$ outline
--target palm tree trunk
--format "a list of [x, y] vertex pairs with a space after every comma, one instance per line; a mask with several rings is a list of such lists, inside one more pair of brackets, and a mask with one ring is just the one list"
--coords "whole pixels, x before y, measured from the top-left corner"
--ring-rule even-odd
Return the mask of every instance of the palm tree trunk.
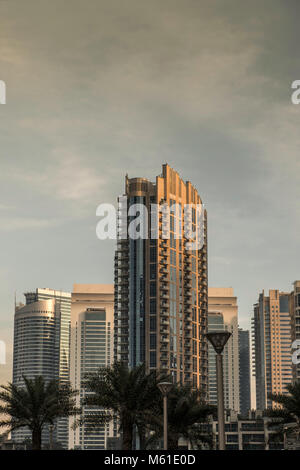
[[169, 435], [168, 438], [168, 450], [177, 450], [178, 448], [178, 444], [179, 436], [176, 434], [174, 434], [174, 436]]
[[142, 426], [138, 426], [138, 430], [140, 446], [140, 450], [145, 450], [146, 448], [146, 432], [145, 427], [141, 425]]
[[32, 450], [41, 450], [41, 428], [37, 427], [35, 427], [32, 432]]
[[133, 434], [133, 427], [132, 423], [127, 422], [122, 424], [124, 425], [122, 426], [123, 430], [122, 447], [122, 450], [132, 450]]

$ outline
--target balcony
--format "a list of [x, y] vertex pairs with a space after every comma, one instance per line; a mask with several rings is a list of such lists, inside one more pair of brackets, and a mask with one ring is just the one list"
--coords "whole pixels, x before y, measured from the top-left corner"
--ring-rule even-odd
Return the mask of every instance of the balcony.
[[169, 300], [169, 295], [163, 292], [160, 293], [160, 298], [164, 300]]
[[169, 343], [169, 338], [165, 335], [166, 336], [161, 336], [160, 340], [161, 344]]
[[168, 359], [168, 352], [167, 351], [163, 351], [162, 353], [161, 351], [161, 359], [166, 360]]
[[160, 334], [163, 335], [169, 335], [169, 333], [168, 326], [166, 325], [161, 325], [160, 330]]
[[168, 284], [164, 284], [162, 285], [161, 283], [160, 288], [162, 292], [167, 294], [169, 291], [169, 286]]
[[160, 361], [160, 366], [161, 370], [168, 370], [168, 362], [162, 361]]
[[167, 307], [162, 307], [160, 313], [161, 316], [164, 317], [169, 317], [169, 312]]
[[119, 243], [118, 246], [117, 251], [120, 252], [129, 252], [129, 248], [128, 243], [124, 242], [126, 243]]

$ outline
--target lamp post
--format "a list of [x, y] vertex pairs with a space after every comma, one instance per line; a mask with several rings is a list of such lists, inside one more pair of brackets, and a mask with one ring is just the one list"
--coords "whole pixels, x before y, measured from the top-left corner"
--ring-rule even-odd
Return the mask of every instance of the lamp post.
[[232, 333], [225, 331], [214, 331], [206, 334], [206, 336], [212, 345], [216, 353], [216, 365], [217, 385], [218, 407], [218, 426], [219, 446], [219, 450], [225, 450], [225, 434], [224, 411], [224, 397], [223, 374], [223, 360], [222, 353], [225, 346], [228, 340]]
[[168, 424], [167, 403], [167, 397], [173, 385], [172, 383], [168, 382], [161, 382], [157, 385], [163, 396], [164, 408], [164, 450], [167, 450], [168, 446]]

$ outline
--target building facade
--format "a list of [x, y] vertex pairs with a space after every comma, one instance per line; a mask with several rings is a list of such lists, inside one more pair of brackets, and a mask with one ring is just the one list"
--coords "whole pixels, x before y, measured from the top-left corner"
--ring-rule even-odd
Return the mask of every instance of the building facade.
[[290, 306], [290, 294], [276, 290], [269, 290], [269, 296], [265, 296], [264, 290], [259, 296], [258, 302], [254, 306], [254, 314], [252, 323], [254, 346], [254, 356], [256, 387], [256, 408], [262, 410], [272, 407], [278, 406], [267, 397], [271, 393], [286, 393], [286, 385], [292, 382], [292, 363], [291, 346], [292, 340]]
[[[217, 385], [216, 362], [216, 354], [213, 347], [209, 342], [208, 347], [208, 400], [210, 404], [217, 406], [218, 401], [217, 398]], [[224, 319], [221, 312], [208, 312], [208, 332], [215, 331], [225, 331]], [[227, 361], [227, 355], [225, 350], [223, 356], [223, 368], [225, 363], [225, 370], [228, 370]], [[228, 381], [224, 376], [224, 395], [228, 397], [228, 391], [226, 385]], [[225, 399], [224, 402], [227, 409], [228, 405]]]
[[[279, 436], [276, 429], [269, 425], [270, 418], [266, 417], [261, 413], [253, 411], [242, 417], [236, 413], [226, 412], [225, 419], [225, 449], [228, 450], [283, 450], [284, 446], [283, 438]], [[213, 421], [213, 422], [202, 425], [203, 431], [213, 437], [214, 449], [218, 449], [218, 421]]]
[[[224, 380], [224, 400], [226, 408], [238, 412], [240, 408], [239, 373], [239, 349], [238, 326], [238, 308], [237, 301], [232, 288], [208, 288], [208, 304], [209, 326], [209, 331], [213, 331], [221, 329], [232, 333], [224, 349], [223, 356]], [[212, 397], [212, 403], [216, 404], [216, 377], [215, 354], [212, 346], [209, 344], [209, 381], [210, 397]]]
[[[18, 386], [24, 385], [23, 375], [31, 379], [37, 376], [43, 376], [47, 382], [54, 379], [66, 384], [69, 379], [69, 352], [71, 297], [70, 293], [51, 289], [37, 288], [35, 292], [25, 293], [26, 304], [16, 306], [14, 324], [13, 378], [13, 383]], [[68, 418], [59, 419], [54, 428], [53, 439], [64, 448], [68, 448]], [[24, 429], [13, 432], [13, 439], [19, 442], [31, 437], [30, 431]], [[43, 442], [48, 444], [49, 437], [47, 429], [43, 435]]]
[[[292, 328], [292, 342], [298, 340], [299, 344], [296, 348], [293, 348], [293, 351], [300, 349], [300, 284], [300, 280], [298, 280], [293, 283], [294, 288], [290, 295], [289, 304], [289, 308], [291, 316]], [[292, 364], [293, 374], [293, 381], [297, 381], [300, 380], [300, 360], [300, 355], [298, 355], [296, 362], [299, 362], [298, 364]]]
[[[72, 295], [71, 318], [71, 343], [70, 378], [72, 387], [80, 392], [77, 398], [77, 406], [80, 406], [87, 392], [81, 382], [87, 374], [95, 372], [101, 367], [111, 366], [113, 359], [113, 337], [114, 315], [114, 289], [113, 285], [91, 284], [74, 284]], [[96, 428], [91, 428], [89, 424], [83, 424], [73, 429], [74, 418], [70, 418], [70, 432], [69, 449], [94, 450], [101, 450], [106, 449], [108, 437], [116, 437], [117, 430], [113, 422], [108, 425], [101, 425]], [[88, 408], [83, 406], [83, 416], [87, 416], [92, 411]]]
[[250, 370], [250, 345], [249, 330], [238, 329], [239, 339], [239, 370], [240, 392], [240, 413], [244, 416], [248, 413], [251, 408], [251, 386], [250, 379], [251, 375]]
[[[160, 369], [169, 372], [175, 382], [187, 383], [200, 389], [206, 398], [207, 392], [207, 343], [204, 336], [207, 330], [207, 245], [206, 212], [203, 208], [199, 194], [190, 182], [185, 182], [180, 178], [179, 174], [167, 165], [163, 165], [162, 172], [153, 183], [144, 178], [125, 178], [125, 195], [119, 199], [119, 210], [118, 227], [125, 223], [125, 231], [119, 231], [115, 259], [115, 358], [133, 366], [145, 362], [147, 369]], [[148, 222], [142, 229], [143, 237], [132, 237], [127, 234], [136, 222], [137, 205], [140, 213], [145, 211]], [[190, 244], [192, 239], [189, 235], [181, 237], [181, 233], [187, 234], [187, 227], [191, 228], [199, 243], [192, 250]], [[201, 215], [197, 212], [201, 206]], [[187, 204], [190, 209], [185, 210]]]

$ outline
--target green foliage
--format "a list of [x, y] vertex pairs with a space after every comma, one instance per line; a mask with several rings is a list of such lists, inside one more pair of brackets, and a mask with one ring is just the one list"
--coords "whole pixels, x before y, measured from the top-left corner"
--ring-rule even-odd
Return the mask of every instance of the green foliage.
[[41, 448], [41, 435], [43, 427], [47, 424], [53, 425], [57, 418], [69, 416], [81, 412], [76, 409], [75, 400], [76, 391], [72, 390], [69, 384], [59, 384], [59, 382], [53, 380], [46, 383], [42, 376], [38, 376], [33, 379], [29, 379], [23, 376], [24, 382], [24, 386], [17, 386], [11, 383], [0, 386], [0, 415], [4, 415], [0, 423], [0, 427], [7, 427], [9, 431], [24, 427], [28, 427], [32, 433], [32, 438], [33, 448], [37, 450]]
[[[154, 410], [161, 398], [160, 392], [157, 386], [159, 380], [165, 379], [161, 375], [153, 371], [147, 374], [144, 365], [129, 369], [127, 365], [117, 362], [110, 367], [102, 368], [96, 373], [88, 375], [83, 383], [84, 388], [90, 393], [85, 396], [82, 406], [94, 407], [95, 411], [84, 417], [84, 421], [89, 424], [94, 426], [110, 422], [114, 417], [119, 422], [119, 429], [123, 436], [122, 449], [132, 449], [133, 429], [135, 425], [139, 429], [141, 439], [145, 431], [146, 417]], [[104, 408], [102, 412], [95, 409], [97, 408]]]
[[272, 418], [268, 426], [275, 429], [277, 435], [281, 437], [284, 435], [291, 435], [297, 439], [299, 438], [300, 428], [300, 381], [290, 384], [286, 386], [288, 394], [269, 394], [268, 398], [282, 406], [279, 409], [268, 409], [265, 416]]
[[[215, 407], [207, 404], [201, 399], [200, 392], [193, 390], [187, 386], [182, 386], [174, 385], [168, 396], [168, 446], [170, 450], [177, 449], [179, 437], [182, 437], [189, 441], [193, 447], [200, 447], [201, 449], [202, 444], [206, 444], [210, 447], [212, 443], [212, 436], [203, 431], [203, 424], [207, 422], [209, 417], [215, 413]], [[155, 416], [149, 416], [149, 420], [154, 427], [155, 431], [149, 440], [149, 445], [162, 438], [163, 434], [163, 416], [162, 405], [156, 411]]]

